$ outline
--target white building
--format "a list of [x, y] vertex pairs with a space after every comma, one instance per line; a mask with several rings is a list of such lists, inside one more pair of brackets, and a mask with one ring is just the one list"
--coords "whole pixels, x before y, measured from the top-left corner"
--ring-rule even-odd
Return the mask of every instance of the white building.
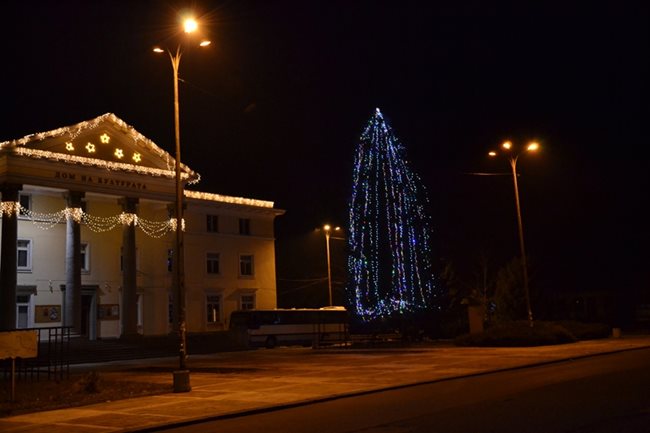
[[[176, 312], [174, 297], [175, 201], [175, 166], [173, 157], [111, 113], [79, 124], [0, 143], [0, 186], [2, 193], [2, 223], [0, 261], [0, 329], [35, 327], [70, 326], [89, 338], [112, 338], [130, 334], [161, 335], [174, 331]], [[190, 186], [185, 191], [184, 271], [187, 332], [207, 332], [226, 328], [230, 312], [240, 308], [276, 308], [274, 218], [284, 212], [274, 208], [272, 202], [191, 191], [200, 176], [186, 166], [182, 166], [182, 181]]]

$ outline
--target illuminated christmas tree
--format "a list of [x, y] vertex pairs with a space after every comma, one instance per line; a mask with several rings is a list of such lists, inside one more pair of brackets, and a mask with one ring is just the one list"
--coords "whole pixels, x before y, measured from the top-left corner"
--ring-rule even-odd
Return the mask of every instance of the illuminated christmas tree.
[[418, 176], [411, 170], [405, 157], [405, 150], [377, 108], [360, 138], [354, 164], [352, 192], [349, 209], [349, 228], [348, 239], [349, 247], [348, 268], [349, 272], [348, 293], [353, 313], [364, 321], [392, 317], [431, 308], [434, 294], [434, 282], [431, 263], [430, 230], [429, 218], [425, 212], [426, 194]]

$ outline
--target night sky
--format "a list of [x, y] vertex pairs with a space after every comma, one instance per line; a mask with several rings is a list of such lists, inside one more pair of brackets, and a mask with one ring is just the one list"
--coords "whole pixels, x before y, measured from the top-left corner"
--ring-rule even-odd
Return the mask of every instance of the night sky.
[[[531, 261], [533, 283], [553, 290], [604, 289], [635, 297], [650, 286], [648, 264], [648, 140], [650, 12], [643, 2], [592, 2], [589, 7], [540, 1], [538, 6], [474, 1], [306, 1], [302, 0], [232, 1], [190, 1], [214, 44], [208, 51], [186, 50], [181, 65], [181, 136], [183, 161], [203, 176], [198, 190], [270, 200], [288, 212], [276, 221], [280, 273], [310, 267], [291, 260], [305, 238], [326, 221], [346, 226], [354, 154], [360, 133], [376, 107], [380, 108], [405, 147], [413, 169], [421, 176], [429, 194], [436, 264], [453, 261], [469, 280], [478, 265], [478, 256], [487, 255], [493, 271], [518, 254], [515, 207], [511, 176], [478, 176], [471, 173], [508, 173], [507, 161], [487, 159], [486, 152], [508, 138], [516, 142], [538, 139], [544, 150], [519, 160], [521, 198], [527, 248]], [[151, 47], [161, 41], [175, 47], [174, 30], [183, 2], [149, 1], [19, 1], [3, 2], [2, 111], [0, 141], [76, 123], [110, 111], [173, 154], [172, 71], [169, 59], [152, 54]]]

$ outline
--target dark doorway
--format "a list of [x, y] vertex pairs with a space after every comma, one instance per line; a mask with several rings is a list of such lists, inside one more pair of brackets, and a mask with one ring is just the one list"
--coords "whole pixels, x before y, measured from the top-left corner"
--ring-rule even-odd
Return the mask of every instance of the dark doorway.
[[88, 338], [90, 329], [90, 322], [91, 310], [93, 302], [93, 295], [87, 295], [83, 294], [81, 298], [81, 313], [80, 332], [80, 336]]
[[84, 285], [81, 289], [81, 320], [79, 328], [80, 336], [93, 340], [97, 338], [98, 319], [97, 312], [97, 295], [99, 287], [95, 285]]

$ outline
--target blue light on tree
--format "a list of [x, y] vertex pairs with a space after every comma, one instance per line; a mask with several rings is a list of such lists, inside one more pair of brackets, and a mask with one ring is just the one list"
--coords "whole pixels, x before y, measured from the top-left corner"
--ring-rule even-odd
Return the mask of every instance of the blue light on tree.
[[430, 234], [429, 218], [425, 211], [426, 193], [417, 175], [411, 170], [405, 157], [405, 150], [377, 108], [361, 136], [354, 162], [352, 193], [349, 209], [349, 226], [348, 241], [350, 250], [348, 259], [349, 281], [348, 292], [354, 314], [365, 321], [413, 312], [429, 307], [434, 293], [434, 282], [431, 263]]

